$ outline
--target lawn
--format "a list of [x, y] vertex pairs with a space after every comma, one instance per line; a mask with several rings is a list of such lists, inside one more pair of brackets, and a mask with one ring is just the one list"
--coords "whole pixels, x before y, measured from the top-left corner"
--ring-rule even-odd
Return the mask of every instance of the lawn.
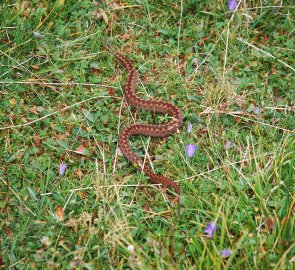
[[[2, 0], [0, 6], [0, 269], [47, 269], [293, 269], [295, 261], [294, 204], [294, 135], [295, 131], [294, 78], [295, 65], [294, 26], [295, 5], [290, 1], [237, 1], [230, 9], [225, 1], [168, 0], [104, 1], [76, 0], [12, 1]], [[119, 130], [133, 123], [167, 123], [169, 116], [131, 108], [126, 102], [123, 91], [127, 73], [116, 61], [106, 44], [128, 57], [137, 68], [139, 76], [136, 93], [140, 98], [167, 101], [178, 106], [185, 120], [180, 131], [166, 138], [135, 136], [130, 139], [133, 150], [156, 172], [176, 181], [181, 189], [181, 204], [179, 209], [173, 202], [173, 191], [151, 183], [145, 175], [137, 171], [118, 149], [117, 141]], [[193, 145], [193, 152], [188, 154], [186, 145]]]

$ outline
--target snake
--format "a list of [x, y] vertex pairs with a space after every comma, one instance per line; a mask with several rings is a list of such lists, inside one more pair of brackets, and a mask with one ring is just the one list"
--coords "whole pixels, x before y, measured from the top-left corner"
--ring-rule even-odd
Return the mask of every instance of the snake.
[[125, 68], [128, 73], [126, 81], [123, 90], [127, 104], [132, 107], [165, 114], [169, 114], [171, 116], [171, 120], [167, 123], [158, 125], [152, 124], [134, 124], [123, 128], [118, 135], [118, 146], [122, 153], [134, 166], [139, 172], [143, 172], [153, 183], [160, 184], [166, 187], [170, 187], [174, 189], [177, 195], [176, 201], [179, 202], [180, 194], [180, 187], [172, 180], [162, 175], [154, 173], [148, 165], [144, 163], [140, 157], [133, 151], [129, 143], [129, 137], [136, 135], [140, 135], [163, 138], [172, 134], [179, 130], [182, 124], [183, 120], [182, 112], [180, 110], [177, 106], [161, 100], [146, 100], [136, 96], [136, 87], [138, 75], [135, 67], [128, 58], [117, 51], [118, 52], [114, 52], [114, 58]]

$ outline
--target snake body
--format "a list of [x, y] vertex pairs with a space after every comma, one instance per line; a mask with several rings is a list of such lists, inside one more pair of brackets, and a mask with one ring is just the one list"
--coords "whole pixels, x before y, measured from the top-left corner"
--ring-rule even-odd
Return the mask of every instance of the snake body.
[[142, 171], [149, 177], [152, 182], [163, 185], [166, 187], [173, 187], [179, 198], [180, 194], [180, 188], [176, 183], [168, 178], [158, 174], [153, 173], [153, 172], [147, 164], [144, 165], [142, 160], [135, 153], [131, 148], [129, 142], [129, 137], [136, 135], [144, 135], [154, 137], [166, 137], [176, 132], [182, 124], [183, 119], [182, 114], [178, 107], [167, 102], [161, 101], [144, 100], [136, 96], [137, 71], [129, 59], [118, 52], [114, 54], [116, 60], [127, 70], [128, 74], [127, 80], [124, 87], [124, 92], [127, 103], [131, 106], [136, 108], [148, 110], [154, 112], [167, 113], [173, 117], [168, 123], [159, 125], [147, 124], [135, 124], [122, 129], [119, 133], [118, 138], [118, 146], [125, 157], [136, 167], [138, 171]]

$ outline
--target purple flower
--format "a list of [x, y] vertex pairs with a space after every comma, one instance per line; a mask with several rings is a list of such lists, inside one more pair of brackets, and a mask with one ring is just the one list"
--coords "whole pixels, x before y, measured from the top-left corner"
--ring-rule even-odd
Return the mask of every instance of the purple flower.
[[187, 157], [193, 157], [194, 154], [198, 147], [193, 144], [187, 144], [186, 147], [186, 153]]
[[254, 107], [253, 110], [254, 114], [258, 115], [260, 112], [260, 111], [258, 107]]
[[236, 0], [228, 0], [227, 2], [227, 6], [230, 11], [234, 11], [235, 10], [237, 5]]
[[221, 257], [224, 257], [222, 258], [227, 257], [228, 257], [232, 254], [232, 250], [230, 249], [224, 249], [226, 250], [222, 250], [221, 253]]
[[214, 223], [216, 222], [210, 222], [208, 226], [207, 226], [204, 231], [207, 235], [208, 233], [209, 238], [212, 238], [214, 234], [215, 231], [218, 231], [218, 226]]
[[64, 163], [60, 163], [59, 168], [59, 175], [62, 176], [64, 174], [67, 167], [68, 166]]
[[225, 146], [226, 151], [227, 150], [232, 146], [232, 142], [228, 140], [227, 139]]
[[33, 32], [34, 36], [37, 38], [42, 38], [43, 36], [38, 32]]
[[192, 132], [192, 125], [193, 124], [189, 123], [188, 124], [187, 132], [190, 133]]

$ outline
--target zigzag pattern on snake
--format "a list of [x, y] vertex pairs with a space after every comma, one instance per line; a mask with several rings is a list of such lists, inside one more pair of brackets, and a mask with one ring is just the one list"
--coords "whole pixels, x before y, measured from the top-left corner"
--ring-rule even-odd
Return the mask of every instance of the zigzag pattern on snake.
[[154, 137], [166, 137], [176, 132], [182, 124], [183, 118], [182, 114], [178, 107], [167, 102], [161, 101], [144, 100], [136, 96], [137, 71], [129, 59], [118, 52], [114, 54], [115, 59], [128, 71], [128, 75], [124, 90], [125, 97], [128, 104], [133, 107], [148, 110], [154, 112], [167, 113], [173, 117], [167, 124], [158, 125], [146, 124], [135, 124], [125, 128], [119, 132], [118, 141], [118, 146], [125, 157], [136, 167], [138, 171], [142, 171], [149, 177], [152, 182], [173, 188], [180, 197], [180, 188], [176, 183], [168, 178], [158, 174], [153, 173], [147, 164], [143, 165], [143, 161], [139, 158], [131, 148], [128, 140], [130, 136], [137, 135], [144, 135]]

